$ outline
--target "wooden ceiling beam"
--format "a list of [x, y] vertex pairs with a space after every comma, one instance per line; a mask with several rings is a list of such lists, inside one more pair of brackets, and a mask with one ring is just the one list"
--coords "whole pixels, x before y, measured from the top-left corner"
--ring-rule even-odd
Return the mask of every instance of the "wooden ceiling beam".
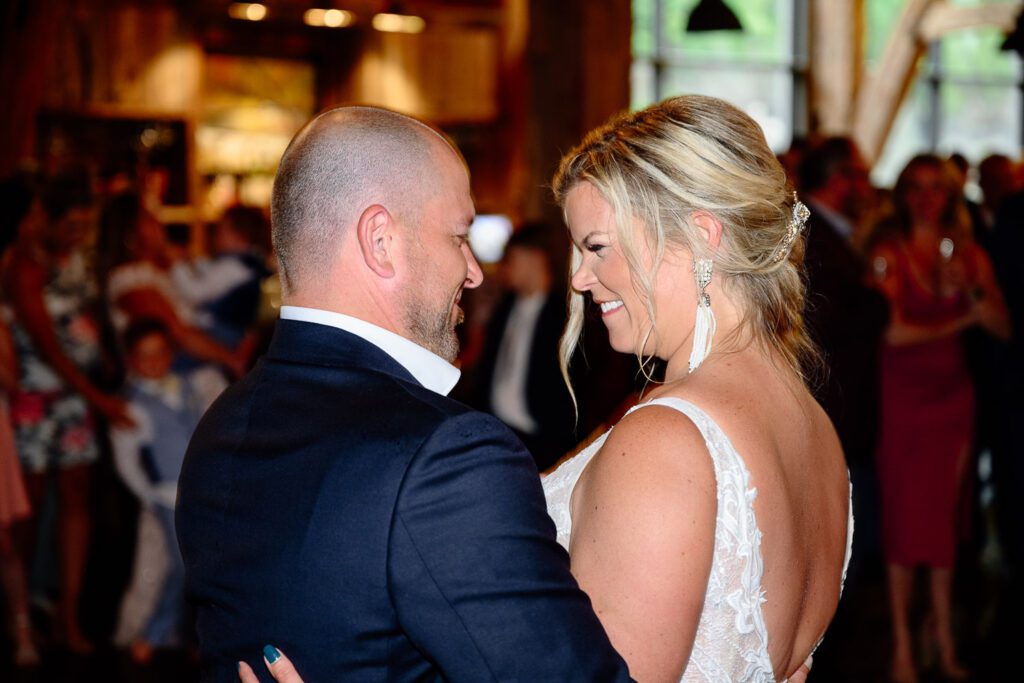
[[810, 6], [811, 40], [810, 50], [812, 119], [817, 130], [827, 135], [848, 133], [850, 129], [854, 99], [858, 89], [862, 62], [863, 28], [863, 0], [813, 0]]
[[867, 74], [857, 95], [852, 125], [852, 135], [867, 163], [871, 165], [879, 158], [900, 106], [915, 76], [917, 64], [926, 47], [919, 37], [918, 29], [927, 11], [939, 0], [907, 0], [879, 62], [871, 73]]
[[917, 65], [927, 46], [952, 31], [985, 26], [995, 26], [1006, 31], [1011, 30], [1019, 13], [1024, 9], [1024, 2], [990, 4], [973, 7], [956, 6], [945, 0], [908, 0], [879, 62], [871, 73], [867, 75], [857, 95], [852, 126], [852, 134], [868, 164], [874, 163], [880, 156], [899, 109], [916, 75]]
[[918, 28], [918, 35], [923, 42], [928, 43], [937, 40], [947, 33], [952, 31], [985, 26], [995, 26], [1005, 32], [1011, 31], [1014, 27], [1017, 17], [1024, 8], [1024, 2], [1010, 2], [969, 7], [953, 5], [947, 1], [935, 3], [924, 16]]

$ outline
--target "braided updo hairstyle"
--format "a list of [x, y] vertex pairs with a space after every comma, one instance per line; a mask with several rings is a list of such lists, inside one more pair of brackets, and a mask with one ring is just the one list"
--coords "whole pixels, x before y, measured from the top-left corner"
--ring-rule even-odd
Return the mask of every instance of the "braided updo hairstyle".
[[[674, 97], [640, 111], [618, 115], [592, 132], [563, 158], [553, 181], [554, 196], [564, 210], [568, 193], [581, 182], [590, 182], [613, 208], [619, 244], [638, 290], [645, 295], [649, 318], [654, 324], [653, 283], [665, 249], [686, 249], [696, 258], [713, 258], [715, 279], [737, 299], [742, 315], [741, 331], [775, 350], [806, 380], [810, 368], [819, 364], [817, 351], [804, 330], [803, 234], [791, 231], [795, 200], [784, 173], [755, 120], [722, 99], [696, 95]], [[583, 328], [583, 296], [577, 292], [570, 293], [569, 320], [560, 346], [564, 377]], [[700, 209], [714, 214], [723, 226], [720, 247], [712, 252], [689, 216]], [[652, 267], [645, 269], [640, 258], [639, 242], [644, 239], [654, 257]], [[583, 255], [574, 245], [571, 270], [578, 269]], [[675, 302], [670, 305], [696, 306], [696, 300]], [[634, 217], [643, 227], [634, 229]]]

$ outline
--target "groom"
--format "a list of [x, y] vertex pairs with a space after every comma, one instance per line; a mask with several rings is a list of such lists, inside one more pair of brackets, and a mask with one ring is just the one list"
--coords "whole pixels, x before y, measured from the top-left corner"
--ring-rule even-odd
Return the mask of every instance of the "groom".
[[466, 241], [474, 212], [466, 166], [458, 151], [425, 124], [385, 110], [352, 106], [323, 113], [296, 135], [280, 162], [272, 198], [273, 234], [284, 292], [280, 319], [269, 351], [248, 376], [228, 390], [208, 412], [194, 436], [181, 474], [177, 522], [190, 599], [197, 608], [203, 681], [236, 681], [236, 663], [243, 659], [270, 681], [258, 659], [265, 642], [283, 649], [307, 681], [627, 681], [628, 673], [570, 572], [568, 558], [557, 544], [532, 458], [502, 423], [445, 397], [460, 375], [454, 367], [462, 290], [479, 286], [483, 277]]

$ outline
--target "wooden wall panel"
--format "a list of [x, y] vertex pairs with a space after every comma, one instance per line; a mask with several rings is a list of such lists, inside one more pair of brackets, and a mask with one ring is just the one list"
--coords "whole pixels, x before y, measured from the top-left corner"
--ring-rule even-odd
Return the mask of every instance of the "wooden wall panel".
[[491, 28], [448, 27], [443, 25], [418, 34], [382, 33], [376, 32], [367, 36], [362, 55], [355, 67], [348, 86], [337, 91], [334, 96], [346, 101], [387, 107], [441, 124], [493, 121], [497, 116], [497, 83], [499, 52], [498, 31]]
[[849, 133], [853, 114], [853, 103], [859, 86], [861, 67], [863, 60], [863, 24], [864, 0], [813, 0], [810, 8], [811, 16], [810, 74], [811, 78], [811, 121], [817, 125], [817, 132], [827, 135]]

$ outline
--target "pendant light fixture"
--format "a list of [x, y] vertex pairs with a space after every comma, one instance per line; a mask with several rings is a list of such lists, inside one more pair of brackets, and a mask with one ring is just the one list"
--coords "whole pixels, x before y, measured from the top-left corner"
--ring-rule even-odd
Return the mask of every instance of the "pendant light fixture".
[[723, 0], [700, 0], [687, 17], [686, 32], [731, 31], [743, 31], [742, 26], [737, 16]]

